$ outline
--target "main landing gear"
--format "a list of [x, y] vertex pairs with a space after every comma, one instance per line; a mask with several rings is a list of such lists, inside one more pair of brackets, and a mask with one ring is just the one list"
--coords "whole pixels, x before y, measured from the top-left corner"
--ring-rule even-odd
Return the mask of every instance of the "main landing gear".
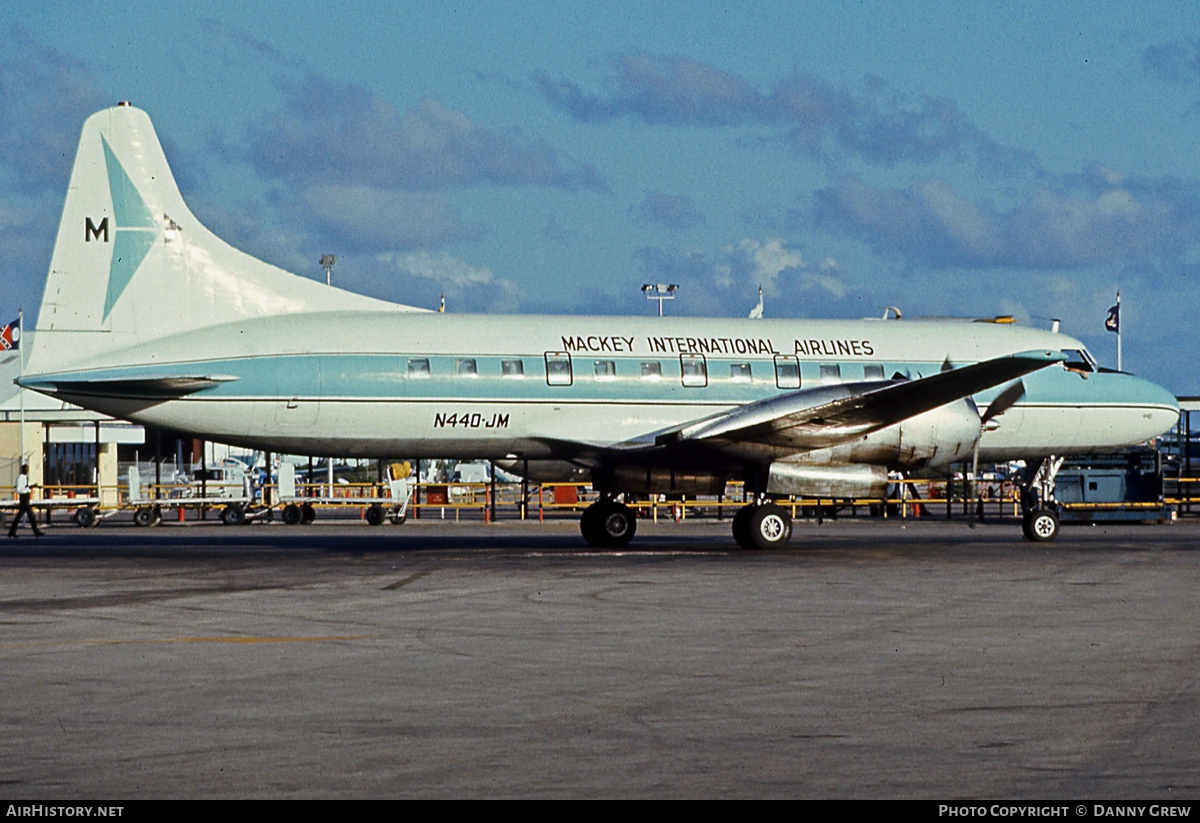
[[[788, 544], [792, 534], [792, 519], [786, 508], [773, 503], [765, 502], [745, 506], [738, 510], [733, 519], [733, 536], [738, 546], [747, 550], [779, 548]], [[602, 499], [585, 509], [580, 520], [581, 534], [590, 545], [599, 548], [618, 548], [627, 545], [636, 533], [637, 523], [635, 512], [627, 506], [613, 499]]]
[[733, 519], [732, 530], [735, 541], [739, 547], [747, 550], [779, 548], [785, 546], [790, 540], [792, 533], [792, 519], [786, 508], [773, 503], [766, 502], [744, 506], [738, 510]]
[[635, 512], [624, 504], [612, 499], [602, 499], [585, 509], [580, 520], [580, 528], [583, 536], [590, 545], [600, 548], [614, 548], [626, 546], [636, 533], [637, 522]]

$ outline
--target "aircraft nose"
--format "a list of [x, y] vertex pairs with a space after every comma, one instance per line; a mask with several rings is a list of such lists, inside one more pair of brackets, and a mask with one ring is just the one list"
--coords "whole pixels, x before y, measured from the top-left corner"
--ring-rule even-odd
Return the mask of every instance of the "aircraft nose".
[[1135, 423], [1141, 440], [1147, 440], [1158, 436], [1174, 427], [1178, 421], [1180, 413], [1179, 403], [1174, 394], [1163, 387], [1144, 379], [1125, 374], [1118, 375], [1126, 385], [1122, 387], [1131, 396], [1137, 398], [1136, 403], [1137, 412], [1141, 418]]

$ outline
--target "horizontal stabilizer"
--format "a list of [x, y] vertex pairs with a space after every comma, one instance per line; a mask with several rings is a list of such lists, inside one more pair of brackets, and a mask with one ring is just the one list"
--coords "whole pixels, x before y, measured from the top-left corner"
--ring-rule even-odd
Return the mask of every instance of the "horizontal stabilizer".
[[227, 375], [160, 375], [131, 378], [121, 377], [92, 379], [48, 378], [25, 378], [17, 381], [23, 386], [49, 394], [66, 394], [81, 396], [133, 399], [166, 399], [183, 397], [220, 384], [236, 381], [239, 377]]

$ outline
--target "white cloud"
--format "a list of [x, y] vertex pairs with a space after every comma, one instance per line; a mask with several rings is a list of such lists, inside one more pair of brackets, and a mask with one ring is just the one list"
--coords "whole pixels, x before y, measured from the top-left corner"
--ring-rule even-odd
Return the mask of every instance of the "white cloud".
[[491, 284], [497, 280], [490, 268], [473, 266], [445, 252], [434, 253], [424, 252], [401, 254], [388, 252], [376, 256], [379, 261], [390, 263], [412, 275], [432, 280], [444, 286], [449, 290], [461, 290], [474, 286]]
[[726, 247], [725, 254], [735, 260], [741, 259], [740, 267], [745, 278], [754, 284], [761, 285], [767, 294], [777, 293], [777, 281], [780, 275], [788, 269], [799, 270], [806, 268], [800, 250], [788, 247], [782, 238], [770, 238], [763, 240], [745, 238], [738, 243], [736, 247]]

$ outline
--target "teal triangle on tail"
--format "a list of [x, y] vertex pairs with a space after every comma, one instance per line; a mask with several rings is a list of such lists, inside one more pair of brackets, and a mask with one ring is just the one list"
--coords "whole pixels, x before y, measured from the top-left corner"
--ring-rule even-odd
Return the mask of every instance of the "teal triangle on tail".
[[120, 297], [157, 238], [159, 232], [146, 230], [159, 228], [149, 209], [107, 142], [102, 138], [115, 222], [115, 238], [103, 315], [106, 320], [114, 304]]

